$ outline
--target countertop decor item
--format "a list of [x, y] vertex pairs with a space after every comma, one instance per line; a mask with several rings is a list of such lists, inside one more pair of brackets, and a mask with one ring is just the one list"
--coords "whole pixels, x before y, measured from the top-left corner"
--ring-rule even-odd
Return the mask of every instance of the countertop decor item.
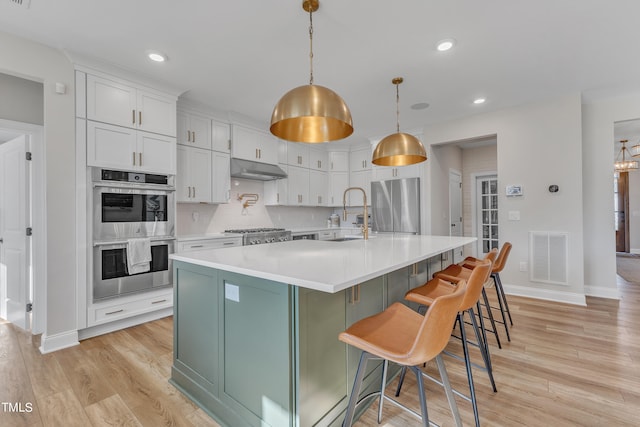
[[396, 105], [397, 129], [396, 133], [387, 136], [379, 142], [374, 151], [372, 159], [372, 163], [381, 166], [404, 166], [422, 162], [428, 159], [424, 146], [415, 136], [400, 132], [399, 119], [399, 86], [403, 81], [403, 77], [397, 77], [391, 80], [396, 87]]
[[328, 88], [314, 84], [313, 67], [313, 27], [312, 14], [319, 9], [319, 0], [304, 0], [303, 9], [309, 13], [310, 67], [310, 78], [309, 85], [300, 86], [289, 91], [278, 101], [272, 113], [270, 130], [272, 134], [287, 141], [309, 143], [320, 143], [343, 139], [347, 137], [353, 133], [353, 127], [351, 113], [343, 99], [337, 94]]

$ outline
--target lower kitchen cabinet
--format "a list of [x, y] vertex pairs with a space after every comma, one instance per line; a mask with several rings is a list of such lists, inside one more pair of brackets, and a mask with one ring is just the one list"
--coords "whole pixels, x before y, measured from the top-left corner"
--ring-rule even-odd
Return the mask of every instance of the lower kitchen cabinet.
[[125, 296], [89, 305], [87, 309], [87, 326], [92, 327], [105, 324], [156, 311], [173, 307], [173, 292], [171, 288], [167, 288], [138, 294], [129, 296]]
[[[242, 426], [272, 425], [298, 427], [340, 425], [359, 362], [360, 351], [339, 341], [338, 334], [358, 320], [380, 312], [408, 287], [408, 275], [406, 267], [400, 273], [381, 276], [336, 293], [322, 292], [174, 260], [175, 303], [174, 326], [174, 360], [170, 382], [225, 425]], [[361, 396], [380, 388], [381, 363], [369, 363]], [[389, 378], [399, 370], [396, 366], [389, 372]]]

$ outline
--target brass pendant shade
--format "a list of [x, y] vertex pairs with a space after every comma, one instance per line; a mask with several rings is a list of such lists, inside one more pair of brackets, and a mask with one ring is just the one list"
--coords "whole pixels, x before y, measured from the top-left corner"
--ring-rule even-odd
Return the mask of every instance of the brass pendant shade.
[[372, 158], [372, 163], [381, 166], [404, 166], [419, 163], [428, 160], [424, 146], [417, 138], [412, 135], [400, 132], [399, 127], [399, 94], [398, 85], [403, 82], [403, 77], [396, 77], [391, 81], [396, 87], [396, 100], [397, 132], [382, 139], [375, 148]]
[[381, 166], [404, 166], [422, 162], [428, 159], [424, 147], [418, 139], [412, 135], [398, 132], [390, 135], [381, 140], [375, 148], [372, 159], [372, 163]]
[[348, 137], [353, 133], [353, 125], [350, 111], [343, 99], [333, 91], [325, 87], [313, 84], [313, 26], [312, 15], [319, 7], [319, 0], [305, 0], [302, 5], [303, 9], [309, 13], [310, 23], [309, 29], [310, 51], [310, 80], [308, 85], [298, 87], [286, 93], [277, 103], [272, 114], [270, 128], [271, 133], [279, 138], [292, 142], [315, 143], [334, 141]]
[[270, 131], [279, 138], [289, 141], [311, 143], [319, 143], [337, 140], [345, 138], [353, 133], [352, 117], [346, 104], [340, 96], [326, 87], [311, 84], [298, 87], [286, 93], [275, 106], [272, 114]]

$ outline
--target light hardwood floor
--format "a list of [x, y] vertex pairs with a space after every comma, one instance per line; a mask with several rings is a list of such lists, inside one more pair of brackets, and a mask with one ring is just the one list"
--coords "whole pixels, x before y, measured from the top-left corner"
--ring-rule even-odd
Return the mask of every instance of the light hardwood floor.
[[[619, 278], [621, 301], [590, 298], [586, 307], [575, 306], [523, 298], [509, 297], [514, 323], [511, 342], [507, 343], [502, 329], [503, 349], [498, 349], [493, 338], [489, 338], [498, 393], [491, 392], [486, 373], [475, 372], [481, 421], [484, 426], [640, 426], [640, 284], [630, 284]], [[0, 320], [0, 426], [218, 426], [215, 422], [168, 383], [172, 354], [172, 318], [168, 318], [83, 341], [79, 346], [44, 355], [38, 352], [39, 340]], [[432, 420], [444, 426], [454, 425], [440, 386], [427, 382], [427, 399]], [[384, 407], [382, 427], [421, 425], [416, 419], [388, 403]], [[462, 363], [445, 356], [445, 362], [454, 387], [465, 391], [466, 377]], [[415, 382], [408, 374], [400, 399], [418, 410]], [[358, 422], [357, 426], [376, 426], [377, 406], [375, 402]], [[465, 425], [473, 425], [471, 405], [458, 398], [458, 405]], [[459, 343], [452, 339], [448, 348], [459, 353]], [[395, 379], [388, 389], [391, 394], [397, 385]], [[426, 371], [435, 372], [434, 366], [427, 365]]]

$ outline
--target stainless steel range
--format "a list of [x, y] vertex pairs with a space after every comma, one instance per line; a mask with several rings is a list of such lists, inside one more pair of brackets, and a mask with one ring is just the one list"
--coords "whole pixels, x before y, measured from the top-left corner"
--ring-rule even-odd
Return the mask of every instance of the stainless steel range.
[[243, 238], [243, 245], [252, 245], [287, 241], [291, 240], [291, 231], [286, 230], [283, 228], [256, 228], [252, 229], [237, 229], [225, 230], [225, 233], [233, 233], [242, 234]]

